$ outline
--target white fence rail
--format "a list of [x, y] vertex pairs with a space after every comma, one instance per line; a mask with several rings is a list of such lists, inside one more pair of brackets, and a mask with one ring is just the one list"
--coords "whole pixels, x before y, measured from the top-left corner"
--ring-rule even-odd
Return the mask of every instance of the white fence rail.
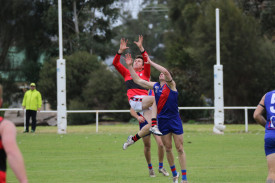
[[[99, 113], [128, 113], [131, 111], [129, 110], [67, 110], [67, 113], [96, 113], [96, 132], [98, 132], [99, 120]], [[248, 132], [248, 110], [255, 109], [257, 108], [255, 107], [240, 106], [238, 107], [224, 107], [224, 109], [232, 109], [234, 110], [239, 109], [244, 110], [245, 120], [245, 132]], [[179, 110], [214, 110], [214, 107], [179, 107]], [[20, 108], [2, 108], [0, 111], [21, 111], [24, 109]], [[55, 110], [52, 110], [48, 111], [39, 111], [42, 113], [57, 113], [57, 111]], [[25, 117], [24, 118], [24, 125], [25, 123]], [[25, 112], [24, 111], [24, 116], [25, 116]]]

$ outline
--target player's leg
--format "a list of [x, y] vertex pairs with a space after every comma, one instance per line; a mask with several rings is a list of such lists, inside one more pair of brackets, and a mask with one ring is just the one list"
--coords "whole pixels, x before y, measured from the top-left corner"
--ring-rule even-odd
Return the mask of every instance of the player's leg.
[[177, 182], [179, 175], [177, 171], [176, 170], [175, 164], [174, 162], [174, 158], [172, 150], [172, 135], [173, 134], [169, 133], [168, 134], [161, 136], [162, 141], [165, 147], [167, 159], [171, 170], [173, 175], [173, 182]]
[[179, 161], [181, 168], [182, 178], [182, 182], [187, 182], [186, 167], [186, 157], [183, 147], [183, 134], [178, 135], [173, 133], [173, 137], [175, 144], [178, 154]]
[[[140, 123], [140, 131], [135, 135], [134, 136], [130, 135], [127, 140], [123, 145], [123, 150], [125, 150], [130, 146], [133, 144], [141, 138], [146, 136], [147, 135], [151, 133], [149, 132], [150, 124], [149, 126], [147, 120], [146, 120], [142, 123]], [[142, 114], [140, 112], [136, 113], [140, 116], [142, 116]]]
[[31, 113], [32, 111], [32, 128], [31, 132], [35, 132], [36, 128], [36, 124], [37, 122], [36, 118], [37, 114], [37, 111], [32, 110]]
[[274, 183], [275, 181], [275, 153], [271, 153], [273, 154], [270, 154], [266, 156], [268, 167], [268, 173], [267, 180], [266, 182], [268, 183], [273, 181]]
[[29, 131], [29, 123], [31, 115], [31, 111], [30, 110], [26, 110], [26, 127], [24, 131], [24, 133], [30, 132]]
[[150, 129], [150, 133], [151, 132], [156, 135], [162, 136], [163, 135], [160, 131], [157, 124], [157, 110], [156, 101], [154, 101], [152, 107], [152, 116], [151, 114], [152, 118], [152, 124]]
[[160, 136], [154, 135], [154, 137], [156, 141], [158, 148], [158, 152], [159, 168], [159, 173], [161, 173], [165, 176], [169, 176], [169, 174], [163, 166], [163, 163], [165, 152], [164, 153], [165, 149]]
[[154, 101], [155, 101], [155, 97], [153, 96], [143, 96], [142, 101], [142, 110], [147, 110], [148, 109], [152, 106]]
[[153, 167], [151, 161], [151, 144], [150, 135], [148, 135], [142, 138], [143, 139], [144, 147], [144, 154], [147, 164], [148, 164], [149, 174], [150, 177], [155, 177], [155, 173], [153, 169]]
[[145, 110], [144, 112], [143, 110], [143, 116], [147, 122], [148, 124], [145, 125], [138, 133], [139, 136], [142, 137], [143, 137], [149, 134], [150, 132], [149, 130], [151, 126], [151, 112], [153, 111], [149, 110]]

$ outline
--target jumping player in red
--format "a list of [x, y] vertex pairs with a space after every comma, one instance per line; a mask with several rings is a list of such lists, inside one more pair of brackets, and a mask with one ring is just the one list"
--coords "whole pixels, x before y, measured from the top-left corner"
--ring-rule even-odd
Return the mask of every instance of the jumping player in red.
[[168, 70], [150, 60], [148, 56], [148, 62], [155, 68], [161, 72], [159, 78], [159, 82], [150, 82], [140, 79], [133, 69], [132, 64], [133, 61], [130, 54], [126, 54], [125, 60], [130, 72], [134, 82], [145, 88], [149, 89], [153, 89], [155, 96], [155, 101], [153, 105], [152, 114], [152, 123], [158, 119], [159, 129], [162, 134], [161, 138], [166, 150], [167, 159], [169, 163], [173, 176], [173, 182], [178, 183], [179, 174], [176, 170], [174, 162], [174, 157], [172, 149], [172, 138], [173, 138], [178, 153], [178, 157], [181, 168], [182, 175], [182, 179], [181, 183], [187, 183], [186, 168], [186, 160], [185, 153], [183, 147], [183, 129], [181, 120], [179, 115], [178, 108], [178, 93], [176, 88], [176, 84]]
[[[16, 129], [13, 123], [0, 117], [0, 183], [6, 183], [6, 163], [7, 159], [10, 166], [20, 183], [26, 183], [28, 182], [24, 165], [24, 161], [21, 153], [17, 145], [16, 140]], [[0, 84], [0, 108], [2, 105], [2, 87]]]
[[[123, 144], [124, 151], [129, 146], [133, 144], [142, 137], [146, 135], [151, 132], [157, 135], [163, 135], [159, 131], [156, 123], [152, 124], [151, 119], [151, 110], [148, 109], [151, 107], [154, 101], [154, 96], [148, 96], [148, 90], [133, 82], [129, 70], [124, 67], [120, 62], [120, 58], [122, 53], [127, 49], [128, 49], [127, 44], [128, 41], [122, 38], [120, 42], [120, 48], [113, 61], [113, 64], [118, 71], [124, 78], [127, 90], [127, 94], [130, 106], [137, 112], [140, 112], [148, 122], [148, 125], [144, 126], [135, 136], [129, 136], [126, 143]], [[141, 52], [142, 56], [137, 56], [133, 64], [133, 68], [140, 78], [144, 80], [149, 81], [150, 77], [150, 64], [147, 63], [147, 53], [144, 49], [142, 44], [143, 40], [143, 36], [139, 36], [138, 42], [134, 42], [139, 48]]]

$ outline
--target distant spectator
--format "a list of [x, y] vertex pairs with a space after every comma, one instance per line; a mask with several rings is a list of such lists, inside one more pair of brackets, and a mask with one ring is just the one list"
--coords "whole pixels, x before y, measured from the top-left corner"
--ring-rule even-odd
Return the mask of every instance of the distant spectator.
[[26, 128], [24, 131], [24, 133], [28, 133], [29, 131], [29, 125], [30, 117], [32, 117], [32, 128], [31, 132], [34, 133], [36, 129], [36, 121], [37, 111], [40, 111], [42, 103], [42, 98], [40, 92], [36, 90], [36, 86], [35, 83], [31, 83], [30, 86], [30, 90], [26, 91], [24, 97], [22, 104], [23, 109], [26, 109]]

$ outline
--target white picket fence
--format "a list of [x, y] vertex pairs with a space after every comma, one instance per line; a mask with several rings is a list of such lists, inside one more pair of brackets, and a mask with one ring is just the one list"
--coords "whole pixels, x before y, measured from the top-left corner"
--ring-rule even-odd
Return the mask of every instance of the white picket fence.
[[[131, 111], [127, 110], [67, 110], [67, 113], [96, 113], [96, 132], [98, 132], [99, 120], [99, 113], [128, 113]], [[256, 109], [256, 107], [238, 106], [240, 107], [224, 107], [225, 111], [226, 109], [230, 109], [237, 110], [235, 109], [241, 110], [239, 109], [244, 110], [245, 124], [245, 132], [248, 132], [248, 110]], [[214, 107], [179, 107], [179, 110], [214, 110]], [[2, 108], [0, 111], [21, 111], [24, 109], [20, 108]], [[42, 113], [57, 113], [57, 111], [55, 110], [50, 110], [46, 111], [39, 111]], [[25, 116], [24, 118], [24, 127], [25, 125]], [[24, 112], [24, 117], [25, 115], [25, 110]]]

